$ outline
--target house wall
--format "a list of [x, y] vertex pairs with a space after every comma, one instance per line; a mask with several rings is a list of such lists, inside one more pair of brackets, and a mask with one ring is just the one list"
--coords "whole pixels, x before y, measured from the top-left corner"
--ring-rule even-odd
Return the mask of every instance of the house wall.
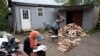
[[98, 21], [99, 15], [99, 7], [97, 6], [95, 6], [94, 15], [94, 16], [93, 20], [94, 18], [93, 23], [93, 27], [95, 27]]
[[15, 21], [17, 30], [19, 32], [22, 30], [21, 25], [21, 18], [20, 7], [15, 6], [15, 19], [16, 17]]
[[42, 23], [49, 23], [51, 26], [52, 24], [55, 20], [56, 19], [56, 15], [55, 14], [56, 10], [57, 9], [53, 8], [44, 7], [44, 16], [37, 16], [37, 8], [36, 7], [32, 7], [20, 6], [15, 6], [16, 15], [15, 13], [16, 17], [17, 25], [17, 31], [21, 31], [22, 30], [21, 23], [21, 16], [20, 9], [22, 8], [26, 8], [30, 9], [31, 15], [30, 13], [31, 17], [31, 25], [32, 29], [37, 29], [44, 28], [44, 24]]
[[91, 8], [86, 10], [84, 10], [83, 17], [82, 29], [83, 28], [85, 30], [90, 30], [94, 28], [97, 22], [98, 15], [99, 9], [96, 7]]
[[82, 28], [85, 30], [89, 30], [93, 28], [93, 24], [94, 12], [94, 8], [89, 9], [85, 10], [84, 9], [83, 17]]

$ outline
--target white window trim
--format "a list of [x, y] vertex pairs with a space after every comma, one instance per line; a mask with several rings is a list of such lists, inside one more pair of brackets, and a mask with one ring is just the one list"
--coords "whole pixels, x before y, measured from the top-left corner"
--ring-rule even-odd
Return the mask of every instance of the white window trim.
[[[37, 11], [36, 13], [37, 13], [38, 18], [39, 17], [43, 17], [44, 15], [44, 8], [42, 7], [37, 7], [36, 11]], [[43, 12], [42, 10], [43, 13], [43, 16], [38, 16], [38, 9], [38, 8], [42, 8]]]
[[23, 17], [23, 10], [28, 10], [28, 16], [29, 18], [27, 19], [30, 19], [30, 9], [26, 9], [22, 8], [20, 9], [21, 11], [21, 19], [25, 19]]

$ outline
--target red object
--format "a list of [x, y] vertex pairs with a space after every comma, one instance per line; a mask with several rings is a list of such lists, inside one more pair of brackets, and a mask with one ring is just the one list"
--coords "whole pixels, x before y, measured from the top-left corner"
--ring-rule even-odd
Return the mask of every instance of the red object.
[[36, 38], [39, 34], [39, 32], [37, 31], [32, 30], [30, 33], [29, 37], [30, 39], [30, 47], [32, 48], [36, 47], [37, 43], [37, 38]]

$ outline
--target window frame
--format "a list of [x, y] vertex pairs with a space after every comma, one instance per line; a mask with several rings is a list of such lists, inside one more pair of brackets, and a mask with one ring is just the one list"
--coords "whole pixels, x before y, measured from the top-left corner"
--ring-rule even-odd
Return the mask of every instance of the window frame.
[[[44, 8], [42, 7], [37, 7], [37, 14], [38, 17], [43, 17], [44, 15]], [[41, 16], [39, 16], [38, 12], [39, 13], [40, 12], [42, 12], [43, 15]], [[42, 8], [42, 11], [38, 11], [39, 8]]]
[[[21, 18], [24, 19], [30, 19], [30, 9], [21, 8]], [[27, 12], [28, 14], [27, 13], [28, 18], [24, 18], [23, 11], [25, 10], [29, 11]]]

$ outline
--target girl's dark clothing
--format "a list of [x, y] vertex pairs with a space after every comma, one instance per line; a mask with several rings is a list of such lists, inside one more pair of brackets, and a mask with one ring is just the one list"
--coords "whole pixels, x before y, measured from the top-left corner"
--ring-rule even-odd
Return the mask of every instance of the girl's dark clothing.
[[33, 52], [33, 48], [30, 48], [30, 40], [28, 36], [24, 41], [24, 52], [25, 52], [29, 55], [31, 55], [29, 54]]
[[[23, 47], [25, 54], [26, 52], [29, 56], [31, 52], [32, 53], [33, 52], [33, 48], [30, 48], [30, 40], [28, 36], [24, 41], [24, 49]], [[45, 56], [45, 51], [38, 51], [37, 54], [39, 56]], [[39, 45], [40, 44], [36, 45], [39, 46]]]

